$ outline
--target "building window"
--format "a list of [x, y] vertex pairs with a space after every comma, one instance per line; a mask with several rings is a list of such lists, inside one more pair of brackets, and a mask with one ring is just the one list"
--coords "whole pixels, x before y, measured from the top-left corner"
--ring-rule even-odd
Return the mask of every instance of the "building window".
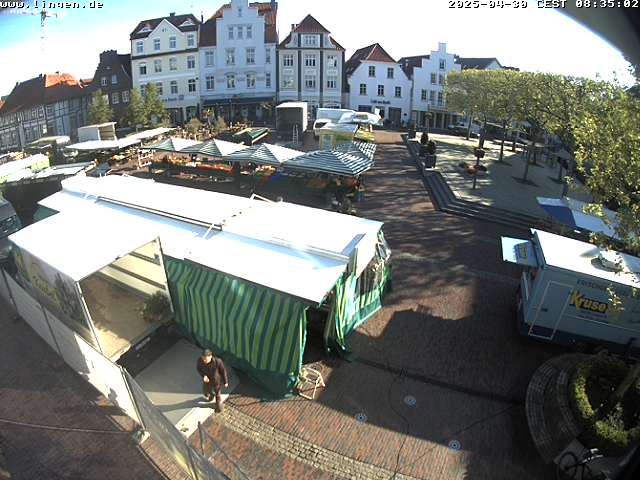
[[266, 48], [265, 51], [265, 62], [266, 64], [270, 64], [271, 62], [271, 52], [270, 48]]
[[255, 48], [247, 48], [246, 51], [246, 63], [247, 65], [251, 65], [255, 64]]
[[431, 73], [430, 78], [431, 84], [435, 85], [436, 83], [436, 75], [435, 73]]
[[188, 34], [187, 37], [187, 46], [190, 47], [195, 47], [195, 35], [193, 34]]
[[161, 96], [163, 95], [163, 83], [161, 82], [156, 82], [156, 87], [158, 95]]
[[176, 71], [177, 69], [177, 59], [174, 57], [173, 57], [169, 59], [169, 65], [170, 71]]
[[438, 105], [442, 105], [443, 103], [443, 92], [438, 92], [437, 99], [438, 97]]
[[439, 76], [439, 80], [438, 80], [440, 85], [444, 85], [444, 82], [445, 76], [441, 74]]
[[246, 38], [248, 39], [252, 39], [252, 27], [253, 26], [249, 25], [245, 28], [247, 28], [246, 34]]
[[439, 62], [439, 66], [440, 70], [445, 70], [446, 66], [446, 61], [444, 59], [440, 59]]
[[389, 79], [393, 79], [394, 77], [394, 68], [391, 67], [387, 69], [387, 78]]
[[316, 65], [316, 55], [312, 54], [305, 54], [304, 58], [306, 67], [315, 67]]
[[146, 95], [146, 84], [141, 84], [140, 87], [140, 92], [143, 97]]
[[375, 74], [376, 70], [375, 66], [369, 66], [368, 70], [369, 76], [370, 77], [375, 77], [376, 73]]
[[377, 90], [378, 97], [379, 96], [385, 96], [384, 85], [378, 85]]
[[244, 38], [243, 33], [243, 26], [238, 26], [237, 29], [237, 37], [238, 39], [242, 39]]
[[430, 103], [434, 103], [435, 101], [435, 90], [434, 92], [433, 90], [429, 92], [429, 99]]
[[285, 89], [290, 89], [294, 88], [294, 77], [291, 75], [283, 75], [282, 80], [282, 88]]
[[317, 47], [318, 45], [318, 36], [316, 35], [304, 35], [302, 36], [303, 46], [308, 47]]
[[265, 86], [266, 88], [270, 88], [271, 86], [271, 73], [267, 72], [265, 75]]
[[159, 58], [158, 60], [154, 60], [154, 72], [157, 73], [161, 73], [162, 71], [162, 62]]
[[111, 103], [115, 105], [120, 103], [120, 97], [119, 92], [113, 92], [112, 94]]
[[226, 78], [227, 80], [227, 89], [235, 89], [236, 84], [235, 81], [235, 74], [227, 74]]
[[101, 86], [105, 87], [106, 85], [107, 87], [107, 77], [101, 77]]
[[121, 92], [122, 94], [122, 102], [124, 103], [128, 103], [129, 101], [129, 91], [127, 90]]
[[234, 28], [235, 27], [232, 26], [228, 27], [228, 38], [229, 40], [233, 40], [234, 38]]
[[215, 86], [214, 76], [206, 76], [206, 89], [209, 90], [214, 90]]
[[144, 51], [144, 44], [142, 41], [138, 41], [137, 43], [136, 41], [136, 53], [138, 54], [142, 54]]
[[170, 83], [170, 93], [173, 94], [178, 94], [178, 83], [176, 80], [172, 80]]
[[140, 63], [139, 66], [139, 74], [142, 76], [147, 74], [147, 70], [146, 63]]
[[161, 43], [160, 39], [154, 39], [153, 41], [154, 49], [155, 51], [159, 51], [161, 48]]
[[255, 88], [256, 80], [256, 75], [253, 73], [247, 73], [246, 76], [246, 88]]
[[334, 55], [328, 55], [327, 58], [327, 67], [330, 68], [337, 68], [338, 66], [338, 57]]
[[421, 92], [421, 100], [423, 101], [427, 101], [427, 91], [426, 89], [422, 89]]
[[196, 92], [196, 80], [194, 79], [189, 79], [188, 82], [188, 92], [191, 93]]
[[112, 85], [116, 85], [118, 83], [118, 79], [117, 74], [116, 76], [115, 74], [111, 76], [111, 83]]
[[242, 17], [243, 13], [243, 11], [242, 7], [238, 7], [237, 11], [237, 15], [238, 17]]
[[316, 76], [314, 75], [305, 75], [304, 79], [304, 83], [305, 89], [315, 89], [316, 87]]
[[397, 98], [401, 98], [402, 96], [402, 88], [398, 86], [396, 86], [395, 89], [395, 97]]
[[360, 95], [364, 96], [367, 95], [367, 86], [365, 83], [361, 83], [359, 89]]
[[226, 49], [226, 64], [229, 65], [235, 65], [235, 51], [232, 47], [231, 49]]
[[171, 36], [169, 39], [169, 48], [172, 49], [176, 49], [177, 47], [177, 41], [175, 36]]
[[187, 59], [187, 69], [195, 69], [195, 56], [188, 56]]
[[330, 75], [328, 76], [327, 77], [327, 89], [336, 89], [337, 87], [338, 77], [335, 75]]
[[214, 66], [214, 52], [212, 51], [206, 51], [205, 54], [205, 65], [208, 67], [210, 67]]
[[283, 66], [288, 67], [293, 67], [294, 65], [294, 58], [293, 54], [285, 54], [283, 57]]

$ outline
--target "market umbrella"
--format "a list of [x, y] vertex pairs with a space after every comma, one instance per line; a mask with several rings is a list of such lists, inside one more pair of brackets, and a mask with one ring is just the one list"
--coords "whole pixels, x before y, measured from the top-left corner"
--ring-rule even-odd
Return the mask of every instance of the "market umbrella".
[[171, 137], [158, 143], [145, 147], [151, 150], [159, 151], [172, 152], [177, 153], [186, 148], [194, 145], [198, 143], [197, 141], [175, 137]]
[[180, 151], [180, 153], [187, 153], [213, 157], [224, 157], [238, 151], [246, 149], [248, 147], [244, 145], [218, 139], [214, 139], [205, 142], [196, 144], [185, 148]]
[[255, 145], [235, 152], [225, 156], [225, 160], [241, 162], [249, 162], [261, 165], [281, 166], [283, 163], [288, 162], [297, 157], [304, 155], [304, 152], [275, 145], [263, 143], [264, 144]]
[[285, 163], [285, 168], [287, 169], [311, 172], [318, 172], [351, 177], [358, 176], [371, 168], [374, 162], [360, 151], [321, 150], [308, 153], [293, 159]]
[[604, 209], [604, 214], [608, 219], [611, 226], [607, 225], [602, 219], [593, 215], [584, 212], [585, 203], [568, 197], [556, 198], [537, 197], [538, 204], [543, 210], [557, 221], [572, 228], [580, 229], [585, 231], [597, 233], [602, 233], [614, 239], [619, 239], [615, 232], [614, 228], [617, 223], [615, 212], [608, 209]]

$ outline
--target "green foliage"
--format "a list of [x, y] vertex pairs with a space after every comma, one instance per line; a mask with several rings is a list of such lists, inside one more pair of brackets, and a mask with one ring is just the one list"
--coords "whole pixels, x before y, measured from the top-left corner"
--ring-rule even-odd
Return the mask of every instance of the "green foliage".
[[218, 116], [214, 125], [214, 129], [216, 133], [220, 133], [226, 131], [228, 128], [226, 123], [223, 117], [222, 116]]
[[149, 322], [165, 319], [171, 310], [169, 301], [167, 297], [164, 293], [157, 291], [146, 300], [142, 310], [142, 317]]
[[202, 123], [199, 119], [195, 118], [193, 118], [187, 123], [186, 128], [190, 133], [195, 134], [199, 132], [202, 127]]
[[147, 125], [148, 124], [156, 124], [161, 123], [167, 118], [167, 113], [163, 103], [159, 96], [157, 88], [154, 83], [150, 83], [146, 86], [144, 98], [144, 112]]
[[90, 104], [88, 112], [88, 119], [91, 124], [99, 124], [113, 121], [114, 113], [109, 104], [108, 99], [108, 95], [103, 94], [99, 88], [92, 96], [91, 104]]
[[570, 398], [570, 403], [577, 418], [585, 430], [585, 438], [606, 455], [617, 456], [624, 454], [633, 442], [640, 440], [640, 384], [636, 382], [635, 387], [629, 390], [621, 402], [616, 405], [604, 418], [598, 418], [598, 411], [625, 377], [628, 371], [627, 365], [619, 359], [605, 355], [597, 355], [591, 357], [578, 367], [571, 381], [569, 392]]
[[144, 125], [148, 122], [145, 113], [144, 105], [142, 97], [138, 89], [134, 88], [131, 92], [129, 104], [124, 115], [127, 125], [134, 128], [140, 125]]

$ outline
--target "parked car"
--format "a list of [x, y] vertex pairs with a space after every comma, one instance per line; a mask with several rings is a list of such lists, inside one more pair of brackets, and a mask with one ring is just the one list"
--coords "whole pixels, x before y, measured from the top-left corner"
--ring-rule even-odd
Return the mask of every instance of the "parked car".
[[[469, 126], [467, 122], [457, 122], [459, 123], [449, 125], [448, 128], [453, 134], [458, 135], [466, 135]], [[470, 136], [475, 138], [479, 137], [480, 133], [480, 125], [473, 123], [471, 125]]]

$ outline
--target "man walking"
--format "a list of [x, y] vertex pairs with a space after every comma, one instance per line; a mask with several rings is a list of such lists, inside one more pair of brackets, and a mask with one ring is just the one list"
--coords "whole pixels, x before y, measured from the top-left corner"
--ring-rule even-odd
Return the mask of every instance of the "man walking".
[[203, 393], [207, 402], [213, 401], [213, 396], [212, 392], [215, 392], [216, 407], [218, 412], [222, 412], [223, 408], [220, 393], [222, 386], [228, 387], [228, 376], [223, 362], [221, 359], [214, 357], [211, 350], [205, 349], [202, 354], [198, 359], [197, 364], [197, 370], [203, 381]]

